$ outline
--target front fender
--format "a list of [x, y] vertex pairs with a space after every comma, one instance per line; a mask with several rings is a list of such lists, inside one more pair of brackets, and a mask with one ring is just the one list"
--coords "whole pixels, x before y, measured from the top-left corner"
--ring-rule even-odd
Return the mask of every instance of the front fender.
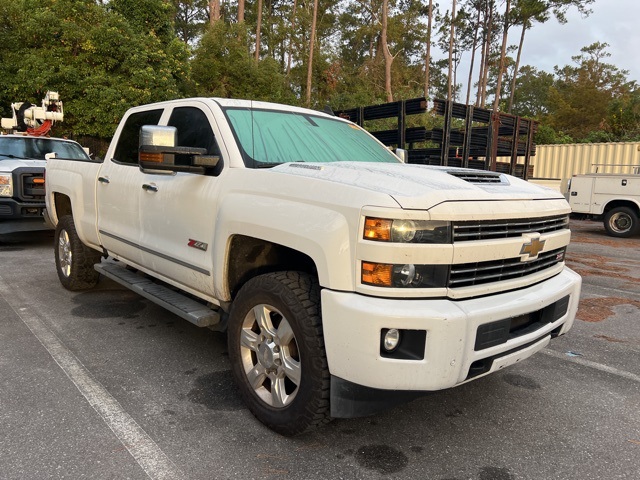
[[268, 197], [244, 192], [230, 194], [226, 196], [218, 211], [214, 242], [214, 285], [216, 297], [229, 300], [231, 295], [227, 281], [228, 259], [231, 238], [235, 235], [243, 235], [275, 243], [303, 253], [312, 259], [316, 266], [321, 287], [353, 292], [355, 284], [355, 267], [354, 254], [355, 238], [358, 222], [359, 210], [346, 208], [342, 210], [280, 198]]

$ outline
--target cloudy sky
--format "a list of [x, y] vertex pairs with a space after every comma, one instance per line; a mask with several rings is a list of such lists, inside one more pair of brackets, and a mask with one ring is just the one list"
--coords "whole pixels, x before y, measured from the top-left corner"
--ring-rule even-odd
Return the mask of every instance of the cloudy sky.
[[[608, 43], [611, 56], [607, 62], [629, 71], [629, 79], [640, 82], [640, 6], [640, 0], [596, 0], [592, 7], [593, 12], [588, 18], [582, 18], [575, 8], [568, 11], [568, 24], [561, 25], [553, 18], [544, 24], [536, 24], [527, 32], [521, 62], [552, 73], [554, 65], [563, 66], [572, 63], [571, 57], [580, 54], [580, 49], [597, 41]], [[516, 43], [519, 39], [519, 32], [514, 31], [509, 34], [509, 43]]]
[[[640, 0], [596, 0], [591, 7], [593, 12], [584, 19], [574, 7], [567, 11], [567, 24], [561, 24], [553, 17], [544, 24], [535, 24], [526, 34], [520, 65], [530, 65], [552, 74], [556, 65], [560, 67], [573, 63], [571, 57], [579, 55], [582, 48], [598, 41], [609, 44], [607, 51], [612, 55], [605, 61], [629, 72], [628, 80], [636, 80], [640, 85]], [[469, 52], [465, 52], [458, 69], [457, 82], [462, 85], [460, 100], [464, 101], [470, 57]], [[509, 31], [508, 43], [518, 46], [521, 30], [515, 27]], [[446, 53], [437, 51], [433, 53], [436, 59], [448, 57]], [[477, 64], [474, 70], [474, 79], [478, 73]], [[472, 89], [472, 103], [475, 97]]]

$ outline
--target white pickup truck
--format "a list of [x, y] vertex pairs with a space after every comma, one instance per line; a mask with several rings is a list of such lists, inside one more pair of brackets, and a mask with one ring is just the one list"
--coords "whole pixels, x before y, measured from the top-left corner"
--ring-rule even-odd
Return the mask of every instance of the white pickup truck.
[[120, 123], [103, 162], [51, 159], [46, 169], [47, 209], [56, 227], [55, 258], [60, 282], [71, 291], [93, 287], [102, 273], [200, 326], [227, 331], [230, 365], [243, 398], [258, 420], [284, 435], [296, 434], [334, 418], [366, 415], [433, 390], [457, 386], [527, 358], [570, 329], [578, 307], [581, 278], [565, 266], [570, 208], [561, 194], [496, 172], [405, 164], [369, 134], [349, 121], [311, 110], [258, 102], [198, 97], [131, 108]]
[[89, 156], [77, 142], [60, 138], [40, 137], [22, 134], [0, 135], [0, 234], [50, 229], [43, 219], [43, 215], [45, 204], [44, 197], [45, 193], [44, 174], [47, 159], [56, 156], [78, 160], [89, 160]]

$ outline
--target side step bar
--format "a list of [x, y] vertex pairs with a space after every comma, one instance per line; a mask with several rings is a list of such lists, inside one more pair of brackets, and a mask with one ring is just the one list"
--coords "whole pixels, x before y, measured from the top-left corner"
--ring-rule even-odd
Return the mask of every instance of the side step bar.
[[182, 294], [164, 286], [160, 285], [125, 268], [113, 263], [107, 262], [96, 264], [93, 268], [101, 274], [117, 282], [199, 327], [211, 327], [220, 323], [220, 314], [200, 303]]

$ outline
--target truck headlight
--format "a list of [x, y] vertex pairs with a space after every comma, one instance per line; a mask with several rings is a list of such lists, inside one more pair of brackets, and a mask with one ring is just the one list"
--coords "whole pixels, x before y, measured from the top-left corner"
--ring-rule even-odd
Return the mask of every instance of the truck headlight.
[[451, 223], [444, 221], [435, 221], [399, 219], [386, 219], [370, 217], [365, 217], [365, 223], [364, 227], [363, 238], [367, 240], [380, 241], [396, 243], [416, 243], [439, 244], [447, 244], [451, 243]]
[[0, 197], [13, 197], [13, 188], [12, 175], [8, 174], [0, 173]]
[[361, 282], [364, 284], [382, 287], [403, 288], [442, 288], [447, 287], [449, 271], [449, 265], [440, 265], [388, 264], [363, 261], [361, 265]]

